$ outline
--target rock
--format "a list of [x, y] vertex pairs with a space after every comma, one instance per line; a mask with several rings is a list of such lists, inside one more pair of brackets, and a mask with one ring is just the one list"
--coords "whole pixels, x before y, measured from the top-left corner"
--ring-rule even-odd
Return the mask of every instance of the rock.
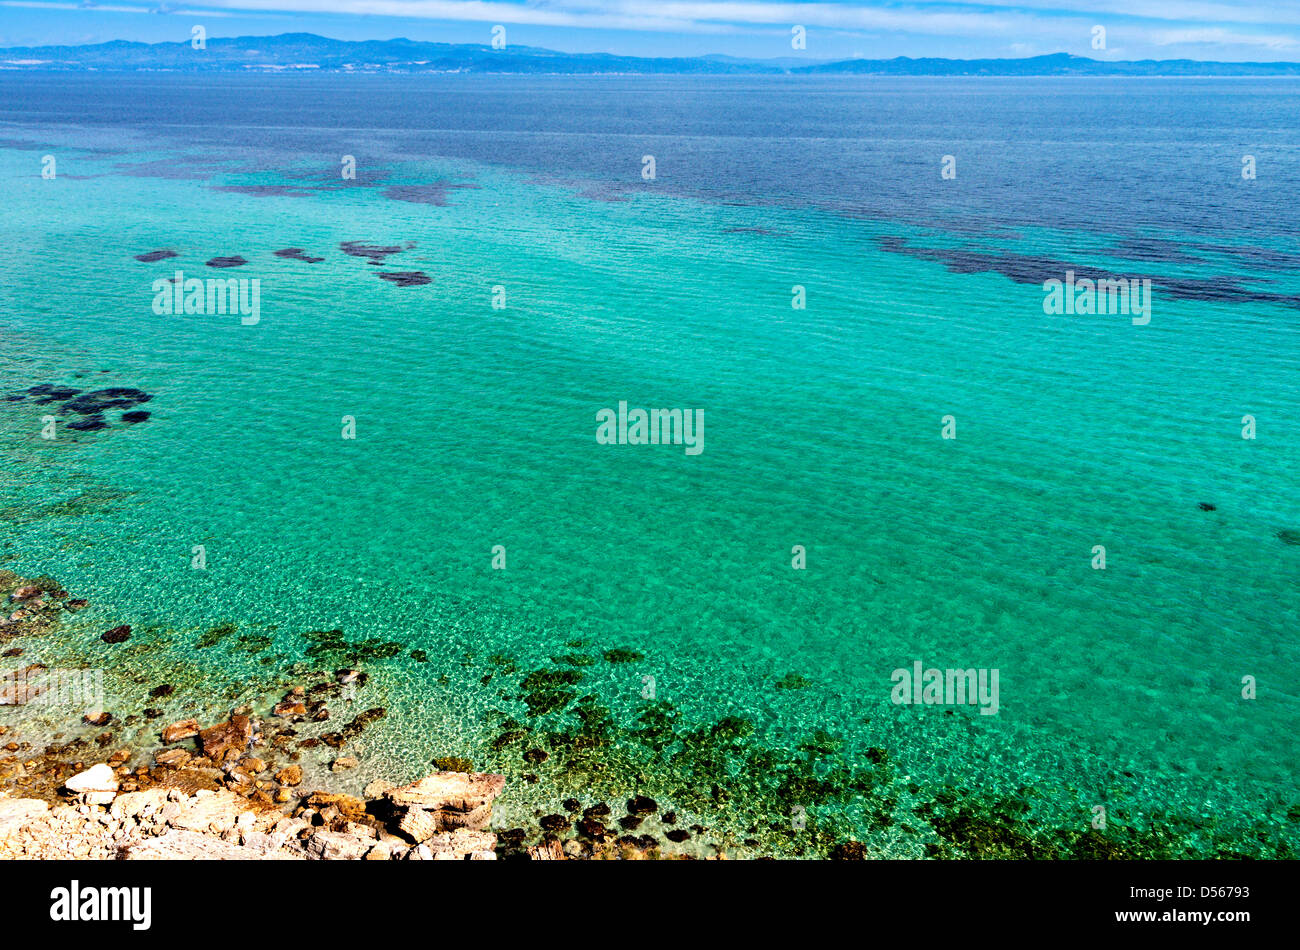
[[494, 833], [478, 830], [458, 829], [454, 831], [440, 833], [422, 843], [420, 847], [430, 851], [434, 860], [465, 859], [476, 855], [489, 854], [495, 859], [496, 837]]
[[310, 256], [305, 254], [302, 248], [293, 247], [275, 251], [274, 255], [278, 257], [292, 259], [307, 263], [317, 263], [323, 261], [325, 258]]
[[102, 727], [108, 724], [113, 718], [112, 714], [106, 711], [102, 711], [94, 715], [89, 714], [83, 715], [83, 720], [86, 724], [98, 727]]
[[64, 428], [75, 431], [99, 431], [109, 427], [102, 414], [95, 413], [87, 415], [84, 418], [65, 423]]
[[186, 750], [177, 748], [159, 751], [155, 753], [154, 758], [157, 764], [168, 768], [177, 769], [182, 767], [192, 759], [192, 755]]
[[340, 242], [340, 248], [346, 255], [365, 258], [375, 264], [381, 264], [386, 256], [397, 253], [409, 248], [405, 248], [398, 246], [386, 246], [370, 245], [357, 241]]
[[104, 763], [100, 763], [68, 779], [64, 786], [68, 791], [78, 795], [85, 804], [94, 805], [111, 803], [119, 787], [119, 781], [112, 768]]
[[436, 772], [410, 785], [388, 791], [387, 797], [395, 806], [430, 811], [441, 827], [450, 829], [461, 828], [476, 830], [485, 828], [491, 816], [491, 804], [504, 788], [505, 776], [483, 773]]
[[220, 834], [234, 827], [240, 816], [251, 811], [253, 807], [248, 801], [231, 791], [224, 789], [214, 791], [202, 790], [176, 804], [178, 808], [169, 815], [167, 822], [173, 828], [190, 831]]
[[300, 859], [300, 856], [286, 851], [268, 851], [252, 847], [247, 847], [213, 836], [185, 830], [168, 830], [164, 834], [132, 844], [121, 849], [119, 857], [125, 860], [238, 860], [261, 859], [288, 860]]
[[73, 612], [82, 609], [88, 605], [88, 600], [79, 598], [68, 601], [65, 605], [65, 609]]
[[680, 843], [689, 840], [691, 836], [688, 831], [681, 829], [671, 829], [665, 832], [665, 836], [668, 840], [676, 843]]
[[539, 822], [543, 830], [556, 833], [567, 830], [570, 826], [571, 822], [567, 816], [556, 814], [549, 814], [542, 817]]
[[286, 700], [277, 704], [273, 709], [273, 715], [280, 717], [286, 717], [301, 716], [306, 714], [306, 707], [303, 702], [295, 700]]
[[121, 625], [105, 632], [101, 635], [101, 639], [107, 644], [116, 644], [124, 642], [130, 638], [131, 634], [131, 627], [128, 625]]
[[539, 845], [528, 848], [527, 853], [530, 860], [565, 860], [566, 856], [560, 841], [555, 838], [548, 838]]
[[306, 849], [309, 855], [320, 859], [335, 860], [354, 860], [362, 858], [373, 845], [373, 841], [364, 840], [345, 833], [318, 830], [306, 841]]
[[63, 411], [69, 411], [88, 416], [101, 415], [104, 411], [112, 409], [132, 409], [135, 405], [152, 400], [152, 395], [136, 388], [124, 387], [113, 387], [81, 394], [64, 404]]
[[162, 731], [161, 738], [164, 743], [169, 744], [198, 735], [200, 731], [198, 722], [193, 718], [179, 721], [168, 726]]
[[363, 794], [366, 799], [377, 799], [385, 796], [387, 792], [397, 787], [395, 784], [384, 779], [376, 779], [365, 786]]
[[152, 263], [177, 256], [177, 252], [170, 249], [163, 249], [141, 254], [135, 256], [135, 260], [146, 263]]
[[13, 799], [0, 796], [0, 845], [4, 844], [9, 837], [16, 834], [46, 816], [51, 808], [46, 802], [30, 799]]
[[168, 789], [163, 788], [154, 788], [141, 791], [121, 794], [116, 797], [110, 806], [109, 813], [114, 819], [133, 818], [142, 814], [160, 810], [167, 802]]
[[647, 796], [639, 795], [628, 800], [627, 805], [628, 815], [645, 815], [652, 814], [658, 811], [658, 804], [654, 799]]
[[228, 721], [204, 730], [200, 734], [204, 754], [216, 764], [220, 764], [230, 761], [236, 761], [246, 753], [252, 734], [251, 720], [245, 715], [233, 714]]
[[146, 421], [151, 417], [151, 412], [143, 410], [133, 410], [122, 413], [121, 421], [130, 424], [134, 424]]
[[410, 837], [417, 845], [434, 836], [440, 829], [437, 817], [432, 813], [417, 809], [410, 809], [401, 819], [398, 826], [401, 831]]
[[359, 761], [355, 757], [346, 756], [337, 758], [331, 763], [331, 772], [338, 772], [353, 769], [359, 765]]
[[275, 774], [276, 781], [282, 785], [287, 786], [296, 786], [301, 783], [303, 776], [303, 771], [300, 765], [294, 764], [287, 766]]
[[417, 286], [428, 284], [432, 282], [432, 278], [420, 271], [402, 271], [400, 272], [377, 272], [377, 276], [400, 287]]
[[226, 268], [242, 266], [248, 263], [246, 259], [238, 255], [233, 256], [215, 257], [206, 262], [207, 266], [217, 268]]
[[361, 671], [354, 669], [341, 669], [336, 672], [336, 679], [339, 684], [346, 685], [356, 682], [361, 675]]
[[33, 600], [37, 598], [42, 594], [42, 590], [38, 587], [31, 585], [26, 585], [18, 588], [9, 595], [10, 602], [24, 602]]

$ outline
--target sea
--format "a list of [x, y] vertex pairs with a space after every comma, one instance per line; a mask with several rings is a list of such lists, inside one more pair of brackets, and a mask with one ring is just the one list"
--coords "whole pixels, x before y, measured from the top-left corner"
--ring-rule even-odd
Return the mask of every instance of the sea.
[[[246, 705], [265, 718], [286, 690], [356, 667], [365, 684], [330, 703], [331, 720], [294, 725], [300, 742], [379, 708], [346, 744], [285, 745], [319, 785], [349, 790], [456, 766], [507, 775], [493, 825], [538, 840], [544, 818], [651, 797], [615, 833], [656, 838], [663, 855], [935, 857], [1296, 857], [1300, 824], [1300, 80], [1260, 79], [661, 77], [76, 74], [9, 72], [0, 82], [0, 568], [23, 578], [46, 575], [89, 604], [45, 635], [12, 639], [4, 664], [101, 670], [117, 746], [149, 752], [163, 723], [196, 716], [205, 726]], [[72, 709], [6, 709], [0, 719], [37, 743], [100, 733]], [[655, 440], [601, 421], [659, 408]], [[124, 624], [131, 639], [107, 644], [100, 634]]]

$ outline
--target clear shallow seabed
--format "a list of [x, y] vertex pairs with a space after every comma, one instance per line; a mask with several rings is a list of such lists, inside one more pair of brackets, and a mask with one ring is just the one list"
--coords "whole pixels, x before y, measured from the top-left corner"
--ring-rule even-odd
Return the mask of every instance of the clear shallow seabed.
[[[148, 422], [39, 439], [44, 406], [0, 401], [0, 568], [55, 577], [90, 604], [17, 660], [106, 667], [110, 707], [163, 706], [167, 721], [275, 697], [305, 671], [358, 663], [373, 676], [357, 705], [389, 710], [353, 751], [363, 764], [333, 785], [421, 775], [435, 756], [459, 756], [512, 777], [499, 814], [524, 824], [574, 792], [587, 803], [643, 791], [754, 853], [811, 854], [852, 836], [877, 855], [1051, 852], [1062, 828], [1083, 835], [1098, 803], [1131, 853], [1293, 853], [1300, 841], [1297, 803], [1300, 531], [1300, 243], [1299, 83], [1268, 81], [849, 81], [86, 77], [1, 75], [0, 393], [44, 383], [146, 389]], [[1151, 324], [1121, 316], [1044, 316], [1044, 259], [1154, 280]], [[1000, 712], [892, 705], [891, 672], [913, 664], [1000, 670]], [[596, 444], [596, 411], [619, 404], [703, 409], [705, 450]], [[174, 274], [261, 280], [261, 318], [154, 315], [152, 281]], [[406, 247], [379, 267], [340, 252], [345, 241]], [[433, 282], [398, 288], [373, 272], [416, 270]], [[97, 634], [129, 622], [130, 642], [108, 647]], [[273, 256], [288, 246], [325, 259], [317, 264]], [[958, 180], [939, 179], [942, 155], [957, 156]], [[1257, 155], [1259, 179], [1241, 179], [1241, 155]], [[250, 263], [218, 271], [203, 262], [232, 254]], [[641, 180], [641, 155], [656, 155], [658, 180]], [[134, 256], [164, 247], [178, 256], [146, 265]], [[808, 570], [791, 570], [791, 546], [807, 546]], [[344, 154], [357, 156], [356, 181], [338, 175]], [[805, 807], [811, 832], [790, 830], [794, 809]], [[145, 697], [160, 682], [179, 687], [162, 703]], [[791, 309], [792, 285], [807, 287], [807, 310]], [[1107, 570], [1090, 568], [1094, 544], [1107, 546]], [[40, 178], [42, 155], [57, 157], [57, 179]], [[1259, 438], [1241, 439], [1244, 414], [1256, 416]], [[939, 438], [946, 414], [957, 417], [957, 440]], [[342, 416], [356, 417], [356, 440], [340, 438]], [[207, 547], [207, 570], [189, 566], [196, 544]], [[507, 548], [507, 570], [490, 569], [496, 544]], [[1241, 699], [1245, 675], [1258, 679], [1258, 699]]]

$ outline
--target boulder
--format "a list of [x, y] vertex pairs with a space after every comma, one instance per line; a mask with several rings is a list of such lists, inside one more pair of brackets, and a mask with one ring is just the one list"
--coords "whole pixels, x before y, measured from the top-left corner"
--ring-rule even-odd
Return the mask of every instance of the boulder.
[[168, 726], [162, 731], [162, 741], [168, 744], [198, 735], [200, 731], [198, 722], [193, 718], [179, 721]]
[[436, 816], [429, 812], [417, 809], [411, 809], [400, 820], [398, 826], [400, 830], [418, 844], [432, 837], [440, 831], [440, 825]]
[[70, 792], [79, 795], [84, 803], [97, 805], [111, 803], [119, 787], [119, 781], [112, 768], [108, 764], [100, 763], [68, 779], [64, 787]]
[[437, 772], [406, 786], [390, 790], [385, 794], [391, 803], [398, 807], [430, 812], [442, 829], [463, 828], [477, 830], [484, 828], [490, 819], [492, 802], [504, 788], [505, 776], [485, 773]]
[[252, 725], [247, 715], [233, 714], [228, 721], [204, 730], [200, 734], [204, 754], [215, 763], [220, 764], [230, 761], [236, 761], [245, 754], [252, 736]]
[[305, 842], [308, 855], [319, 859], [336, 860], [359, 860], [375, 845], [373, 840], [365, 839], [346, 833], [318, 830]]
[[527, 851], [530, 860], [565, 860], [566, 856], [559, 840], [555, 838], [549, 838], [538, 845], [529, 847]]
[[282, 769], [275, 774], [276, 781], [282, 785], [289, 786], [296, 786], [301, 783], [303, 776], [303, 771], [301, 766], [296, 764], [292, 764]]

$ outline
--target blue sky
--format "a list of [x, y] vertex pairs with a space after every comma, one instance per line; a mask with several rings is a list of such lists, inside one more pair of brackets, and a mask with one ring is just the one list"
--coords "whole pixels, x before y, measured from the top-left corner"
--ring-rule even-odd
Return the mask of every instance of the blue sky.
[[[448, 42], [488, 42], [493, 25], [505, 25], [509, 43], [573, 51], [601, 51], [651, 56], [717, 53], [760, 58], [798, 55], [814, 59], [893, 56], [1016, 57], [1063, 51], [1100, 58], [1141, 59], [1300, 60], [1300, 0], [928, 0], [820, 0], [811, 3], [788, 0], [357, 0], [214, 0], [194, 4], [101, 0], [0, 0], [0, 46], [81, 44], [111, 40], [188, 41], [192, 25], [202, 24], [210, 37], [306, 31], [346, 39], [407, 38]], [[791, 50], [791, 27], [806, 27], [807, 50]], [[1106, 49], [1092, 48], [1093, 27], [1106, 27]]]

